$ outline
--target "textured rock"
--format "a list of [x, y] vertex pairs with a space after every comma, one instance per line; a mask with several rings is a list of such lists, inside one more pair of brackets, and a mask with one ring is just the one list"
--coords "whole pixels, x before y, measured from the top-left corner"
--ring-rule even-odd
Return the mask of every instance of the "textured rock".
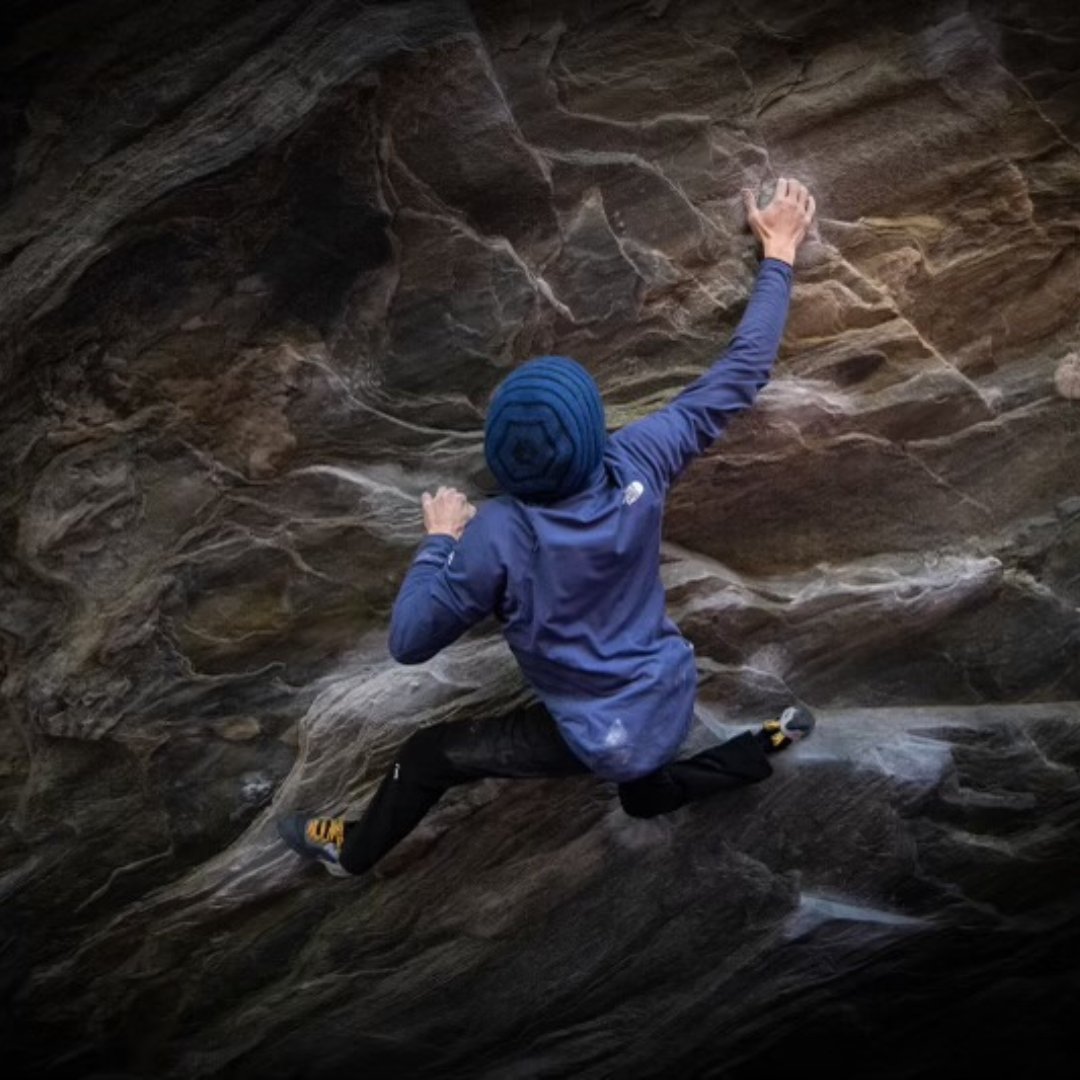
[[[617, 2], [263, 0], [259, 4], [15, 1], [0, 16], [0, 867], [7, 1060], [33, 1076], [335, 1077], [347, 1071], [414, 1076], [774, 1076], [798, 1067], [888, 1077], [1069, 1069], [1070, 1006], [1080, 988], [1080, 401], [1077, 390], [1080, 193], [1080, 14], [1065, 0], [889, 4]], [[795, 693], [820, 710], [822, 730], [766, 784], [647, 823], [630, 820], [599, 781], [483, 783], [457, 792], [367, 881], [342, 884], [307, 875], [273, 838], [272, 817], [293, 807], [360, 808], [399, 741], [420, 724], [506, 711], [524, 692], [503, 644], [488, 626], [419, 670], [393, 666], [384, 650], [388, 610], [419, 534], [418, 493], [446, 481], [483, 495], [481, 420], [489, 391], [513, 364], [544, 350], [577, 356], [602, 383], [613, 428], [655, 409], [719, 353], [742, 310], [757, 262], [738, 191], [794, 174], [815, 191], [819, 224], [799, 255], [791, 317], [774, 378], [751, 413], [672, 492], [664, 569], [672, 613], [695, 643], [702, 677], [695, 747], [753, 722]]]

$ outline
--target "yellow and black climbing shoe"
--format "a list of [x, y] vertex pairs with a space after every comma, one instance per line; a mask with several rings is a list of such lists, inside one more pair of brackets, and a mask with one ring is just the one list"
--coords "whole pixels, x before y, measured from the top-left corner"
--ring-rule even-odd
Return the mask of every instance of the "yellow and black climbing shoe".
[[760, 734], [768, 752], [777, 752], [809, 736], [815, 728], [815, 719], [810, 710], [800, 705], [786, 707], [778, 719], [766, 721], [762, 726]]
[[279, 835], [290, 848], [306, 858], [318, 861], [331, 873], [337, 876], [350, 876], [340, 863], [341, 848], [344, 843], [346, 822], [340, 818], [322, 818], [299, 814], [294, 814], [278, 820], [277, 825]]

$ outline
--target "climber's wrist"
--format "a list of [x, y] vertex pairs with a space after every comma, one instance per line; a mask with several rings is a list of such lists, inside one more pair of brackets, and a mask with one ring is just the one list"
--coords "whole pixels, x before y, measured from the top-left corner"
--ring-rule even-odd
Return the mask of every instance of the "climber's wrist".
[[781, 260], [793, 266], [795, 261], [796, 249], [796, 245], [785, 243], [778, 242], [767, 244], [763, 246], [763, 258], [772, 258]]

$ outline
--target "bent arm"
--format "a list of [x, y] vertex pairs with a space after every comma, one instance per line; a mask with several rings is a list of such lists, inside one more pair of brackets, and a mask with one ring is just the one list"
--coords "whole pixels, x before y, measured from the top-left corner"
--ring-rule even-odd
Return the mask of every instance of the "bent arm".
[[421, 664], [456, 640], [467, 630], [495, 610], [503, 585], [503, 572], [484, 523], [479, 515], [465, 530], [460, 540], [444, 534], [429, 535], [421, 544], [396, 598], [391, 618], [389, 650], [394, 659], [405, 664]]
[[778, 352], [788, 314], [793, 273], [790, 263], [768, 256], [762, 262], [748, 305], [723, 356], [663, 409], [618, 431], [611, 439], [663, 488], [671, 484], [691, 461], [722, 435], [732, 416], [749, 408], [767, 381]]

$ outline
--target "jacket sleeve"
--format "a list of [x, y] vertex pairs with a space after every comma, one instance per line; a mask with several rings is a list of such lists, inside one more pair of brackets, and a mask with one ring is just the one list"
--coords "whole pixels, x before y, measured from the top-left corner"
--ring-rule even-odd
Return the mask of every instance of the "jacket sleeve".
[[623, 427], [611, 440], [664, 491], [697, 456], [706, 450], [724, 431], [732, 415], [751, 407], [760, 389], [767, 383], [779, 348], [788, 313], [793, 272], [791, 265], [779, 259], [767, 258], [762, 262], [748, 305], [724, 355], [671, 402], [648, 417]]
[[459, 638], [465, 631], [496, 610], [505, 585], [505, 569], [495, 545], [491, 519], [483, 507], [467, 528], [458, 542], [448, 535], [429, 535], [421, 544], [400, 589], [393, 608], [389, 638], [389, 650], [394, 659], [405, 664], [422, 663]]

